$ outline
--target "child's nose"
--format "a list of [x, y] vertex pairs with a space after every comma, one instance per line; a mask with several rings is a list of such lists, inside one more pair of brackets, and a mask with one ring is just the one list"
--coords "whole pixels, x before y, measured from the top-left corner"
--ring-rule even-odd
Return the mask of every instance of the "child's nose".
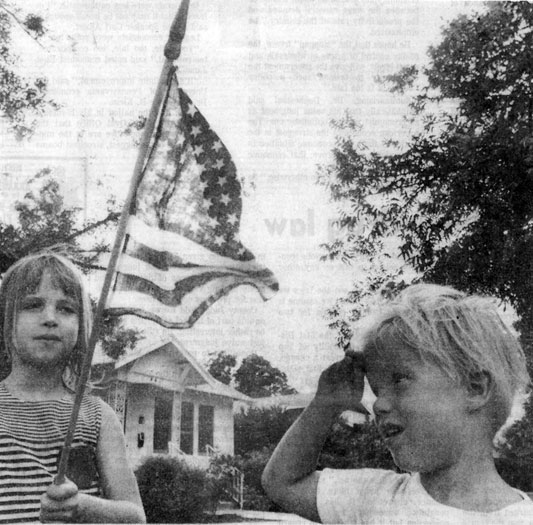
[[373, 405], [373, 412], [377, 415], [381, 415], [389, 413], [391, 410], [391, 403], [388, 397], [381, 394], [377, 396], [377, 397]]
[[56, 309], [52, 307], [45, 307], [43, 311], [43, 323], [47, 326], [53, 326], [57, 325]]

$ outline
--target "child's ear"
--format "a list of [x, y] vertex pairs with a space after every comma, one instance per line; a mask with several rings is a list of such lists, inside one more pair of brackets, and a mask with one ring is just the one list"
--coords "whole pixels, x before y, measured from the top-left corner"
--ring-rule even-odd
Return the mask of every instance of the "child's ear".
[[473, 411], [480, 409], [490, 401], [493, 390], [493, 383], [492, 376], [487, 371], [483, 371], [479, 372], [474, 372], [469, 375], [467, 388], [468, 394], [468, 402], [469, 408]]

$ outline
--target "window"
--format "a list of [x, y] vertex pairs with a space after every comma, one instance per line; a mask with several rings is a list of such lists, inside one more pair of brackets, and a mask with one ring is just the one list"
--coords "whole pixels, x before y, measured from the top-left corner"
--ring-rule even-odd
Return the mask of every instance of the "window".
[[181, 405], [180, 441], [180, 448], [184, 453], [192, 455], [193, 453], [193, 443], [194, 421], [194, 406], [192, 403], [184, 401]]
[[199, 436], [198, 449], [200, 454], [207, 454], [207, 445], [213, 447], [214, 419], [214, 406], [200, 405], [199, 410]]
[[171, 393], [162, 391], [155, 396], [154, 419], [153, 448], [154, 452], [168, 452], [168, 443], [171, 438], [173, 399]]

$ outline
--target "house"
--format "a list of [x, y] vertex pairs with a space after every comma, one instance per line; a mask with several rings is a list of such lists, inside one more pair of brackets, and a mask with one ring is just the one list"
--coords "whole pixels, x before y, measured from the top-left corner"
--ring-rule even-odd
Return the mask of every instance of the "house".
[[166, 454], [179, 456], [194, 464], [207, 467], [212, 451], [230, 455], [234, 454], [233, 407], [235, 401], [248, 403], [250, 398], [214, 379], [196, 360], [174, 336], [170, 335], [158, 341], [153, 341], [120, 358], [115, 363], [99, 351], [92, 363], [100, 366], [106, 371], [101, 383], [100, 395], [115, 411], [124, 428], [128, 459], [134, 468], [146, 457], [153, 454]]

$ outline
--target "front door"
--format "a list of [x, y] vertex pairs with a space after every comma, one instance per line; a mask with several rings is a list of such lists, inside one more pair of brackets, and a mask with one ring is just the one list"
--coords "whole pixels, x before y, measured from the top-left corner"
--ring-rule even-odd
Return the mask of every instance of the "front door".
[[168, 453], [168, 443], [171, 439], [171, 438], [173, 403], [173, 397], [172, 392], [160, 391], [155, 395], [154, 420], [153, 447], [154, 453]]

